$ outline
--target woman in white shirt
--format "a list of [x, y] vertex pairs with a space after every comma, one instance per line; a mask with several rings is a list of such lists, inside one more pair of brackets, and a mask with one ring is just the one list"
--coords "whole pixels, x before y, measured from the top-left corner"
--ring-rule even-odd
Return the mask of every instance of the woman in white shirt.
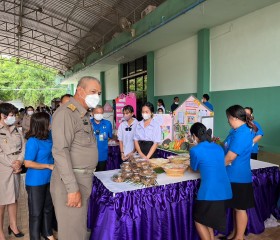
[[120, 143], [121, 158], [124, 161], [128, 160], [130, 156], [134, 153], [135, 149], [134, 144], [134, 136], [136, 127], [138, 123], [137, 119], [133, 118], [134, 112], [134, 108], [130, 105], [128, 105], [123, 108], [124, 121], [120, 124], [118, 131], [118, 139]]
[[157, 106], [157, 113], [160, 107], [163, 111], [163, 114], [165, 114], [165, 105], [163, 101], [163, 99], [158, 99]]

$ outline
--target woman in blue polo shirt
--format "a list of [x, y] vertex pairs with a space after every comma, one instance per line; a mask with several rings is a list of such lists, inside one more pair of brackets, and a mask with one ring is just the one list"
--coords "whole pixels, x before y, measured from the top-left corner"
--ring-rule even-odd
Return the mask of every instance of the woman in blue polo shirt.
[[251, 128], [253, 125], [246, 115], [245, 109], [239, 105], [235, 105], [230, 107], [225, 111], [230, 125], [232, 128], [229, 135], [226, 139], [224, 143], [226, 155], [225, 156], [225, 162], [227, 167], [227, 171], [231, 184], [233, 198], [229, 202], [228, 207], [233, 208], [234, 210], [234, 220], [235, 224], [233, 232], [227, 238], [236, 240], [239, 239], [244, 239], [244, 234], [248, 220], [246, 210], [254, 207], [254, 196], [252, 182], [252, 175], [250, 163], [250, 159], [252, 148], [252, 144], [253, 142], [251, 132]]
[[253, 146], [251, 155], [251, 159], [253, 159], [257, 160], [258, 153], [259, 149], [258, 143], [261, 139], [263, 137], [264, 133], [259, 123], [255, 121], [254, 120], [253, 112], [253, 108], [249, 107], [245, 107], [246, 114], [251, 118], [251, 120], [256, 127], [255, 129], [251, 129], [251, 133], [253, 138]]
[[201, 239], [214, 239], [214, 235], [213, 228], [221, 232], [226, 232], [226, 200], [231, 199], [232, 195], [231, 188], [224, 161], [224, 152], [221, 146], [215, 143], [211, 142], [211, 130], [206, 131], [206, 127], [202, 123], [198, 122], [191, 126], [190, 132], [194, 140], [194, 142], [199, 143], [190, 150], [190, 158], [191, 168], [195, 171], [199, 171], [201, 176], [201, 181], [194, 210], [194, 219], [197, 231]]
[[40, 112], [32, 115], [30, 124], [30, 128], [25, 137], [27, 139], [24, 164], [28, 169], [26, 175], [26, 189], [28, 194], [29, 224], [30, 240], [36, 240], [41, 239], [41, 234], [46, 239], [54, 240], [52, 229], [53, 213], [54, 215], [53, 205], [50, 193], [50, 179], [54, 165], [54, 160], [52, 154], [52, 140], [50, 132], [50, 115], [45, 112]]

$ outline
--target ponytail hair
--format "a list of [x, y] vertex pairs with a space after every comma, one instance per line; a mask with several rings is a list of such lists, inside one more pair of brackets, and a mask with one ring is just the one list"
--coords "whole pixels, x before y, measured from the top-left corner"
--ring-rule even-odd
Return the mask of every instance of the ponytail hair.
[[206, 130], [206, 127], [201, 123], [200, 122], [196, 122], [191, 126], [190, 131], [191, 135], [195, 135], [199, 140], [201, 142], [206, 141], [211, 142], [212, 129], [210, 129]]
[[253, 129], [256, 133], [258, 130], [257, 126], [253, 123], [251, 116], [249, 116], [247, 115], [245, 110], [242, 106], [238, 105], [234, 105], [230, 107], [226, 110], [226, 114], [228, 118], [230, 116], [236, 118], [242, 121], [247, 124], [248, 127]]
[[258, 127], [254, 124], [253, 119], [250, 115], [247, 115], [246, 118], [246, 123], [248, 126], [248, 127], [252, 128], [254, 132], [257, 132], [258, 131]]

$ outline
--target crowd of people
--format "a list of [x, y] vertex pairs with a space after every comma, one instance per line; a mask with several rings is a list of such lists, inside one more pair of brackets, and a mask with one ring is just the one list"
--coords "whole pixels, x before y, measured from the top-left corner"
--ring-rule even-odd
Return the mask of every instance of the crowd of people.
[[[105, 171], [108, 157], [108, 141], [113, 138], [112, 123], [104, 118], [104, 109], [99, 104], [101, 89], [100, 83], [95, 77], [82, 77], [79, 82], [74, 96], [67, 94], [61, 97], [61, 104], [54, 113], [48, 107], [39, 107], [35, 110], [32, 106], [27, 107], [24, 111], [20, 110], [17, 118], [17, 109], [10, 103], [0, 103], [0, 172], [1, 176], [0, 187], [0, 240], [5, 240], [3, 228], [4, 211], [6, 206], [9, 214], [9, 223], [8, 232], [18, 238], [25, 236], [17, 227], [16, 215], [19, 192], [19, 182], [23, 164], [27, 168], [26, 177], [26, 189], [28, 196], [29, 220], [29, 232], [31, 240], [38, 240], [42, 238], [54, 240], [53, 231], [54, 223], [57, 219], [58, 236], [60, 240], [84, 240], [90, 238], [86, 226], [88, 202], [92, 187], [92, 178], [95, 171]], [[225, 233], [226, 223], [226, 208], [234, 208], [235, 227], [231, 235], [222, 239], [243, 239], [248, 219], [245, 210], [254, 207], [254, 200], [250, 162], [250, 158], [257, 159], [258, 141], [263, 137], [263, 132], [259, 124], [253, 120], [253, 109], [249, 107], [244, 108], [238, 105], [233, 105], [226, 110], [226, 115], [231, 129], [223, 147], [211, 141], [211, 133], [202, 123], [196, 122], [189, 130], [195, 146], [190, 149], [191, 167], [194, 171], [199, 171], [201, 175], [201, 182], [197, 197], [193, 216], [198, 233], [202, 240], [214, 239], [214, 229]], [[119, 127], [117, 137], [120, 144], [121, 159], [127, 162], [136, 151], [144, 160], [157, 157], [157, 147], [162, 142], [162, 137], [160, 125], [154, 118], [155, 109], [152, 103], [148, 102], [142, 105], [142, 116], [143, 120], [139, 121], [135, 118], [133, 106], [128, 105], [123, 108], [123, 120]], [[156, 113], [165, 113], [165, 106], [163, 100], [159, 98]], [[213, 106], [209, 102], [209, 95], [203, 94], [203, 102], [208, 108], [213, 110]], [[179, 104], [179, 98], [175, 97], [170, 111], [175, 111]]]

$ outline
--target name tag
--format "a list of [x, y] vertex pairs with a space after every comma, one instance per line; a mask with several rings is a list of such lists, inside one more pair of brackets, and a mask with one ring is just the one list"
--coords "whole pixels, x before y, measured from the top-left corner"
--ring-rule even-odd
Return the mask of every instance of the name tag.
[[99, 134], [99, 141], [104, 141], [104, 137], [103, 134]]

